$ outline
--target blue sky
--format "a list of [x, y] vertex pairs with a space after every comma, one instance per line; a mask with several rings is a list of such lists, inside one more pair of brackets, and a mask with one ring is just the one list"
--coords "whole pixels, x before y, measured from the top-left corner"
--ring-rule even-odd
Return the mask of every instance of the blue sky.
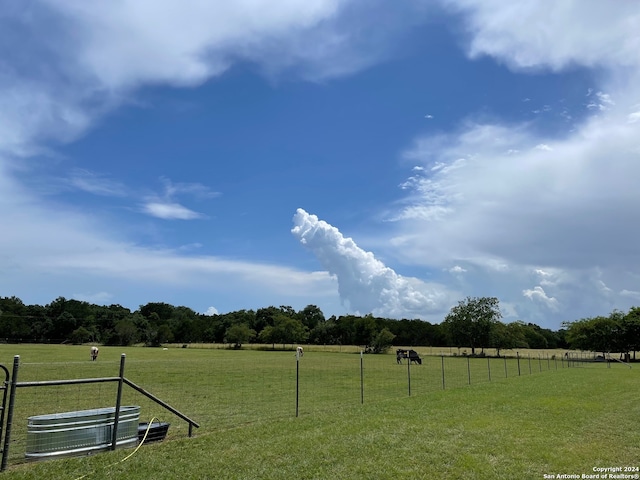
[[45, 304], [60, 296], [104, 304], [116, 303], [134, 309], [153, 300], [183, 305], [202, 313], [279, 305], [318, 305], [326, 315], [352, 313], [441, 321], [452, 306], [467, 296], [497, 296], [506, 321], [523, 320], [557, 330], [563, 321], [625, 309], [640, 302], [640, 257], [637, 245], [640, 160], [640, 9], [633, 3], [515, 1], [507, 8], [498, 0], [346, 0], [198, 2], [35, 0], [2, 7], [0, 26], [0, 296], [18, 295], [25, 303]]

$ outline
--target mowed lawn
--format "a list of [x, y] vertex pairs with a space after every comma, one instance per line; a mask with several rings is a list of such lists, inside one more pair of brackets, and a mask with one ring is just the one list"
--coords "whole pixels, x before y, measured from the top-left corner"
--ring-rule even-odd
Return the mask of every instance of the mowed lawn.
[[[640, 365], [630, 369], [620, 364], [584, 364], [577, 369], [539, 358], [522, 364], [520, 377], [513, 359], [506, 366], [508, 378], [504, 378], [504, 362], [497, 359], [467, 363], [465, 359], [446, 359], [446, 389], [442, 389], [441, 357], [428, 357], [422, 366], [397, 366], [393, 356], [308, 352], [299, 363], [299, 415], [296, 419], [296, 364], [293, 352], [236, 351], [196, 349], [102, 348], [97, 362], [89, 362], [88, 347], [1, 345], [0, 362], [11, 369], [14, 353], [21, 356], [19, 381], [118, 375], [121, 352], [126, 354], [125, 376], [201, 424], [188, 439], [186, 423], [155, 405], [130, 388], [125, 388], [125, 404], [141, 405], [141, 422], [154, 416], [171, 423], [169, 438], [163, 443], [144, 445], [128, 458], [133, 449], [98, 454], [87, 457], [23, 464], [27, 416], [31, 415], [114, 405], [116, 384], [95, 384], [87, 386], [18, 388], [9, 469], [0, 475], [6, 478], [115, 478], [140, 479], [209, 478], [242, 479], [423, 478], [534, 479], [557, 474], [594, 474], [593, 467], [640, 466]], [[408, 393], [407, 373], [411, 376], [411, 397]], [[360, 384], [361, 360], [364, 385]], [[491, 383], [486, 367], [491, 367]]]

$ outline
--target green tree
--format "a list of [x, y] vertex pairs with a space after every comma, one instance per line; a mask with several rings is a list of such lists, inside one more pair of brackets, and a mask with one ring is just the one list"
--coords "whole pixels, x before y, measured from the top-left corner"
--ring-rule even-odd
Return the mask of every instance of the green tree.
[[527, 348], [528, 346], [522, 329], [527, 328], [522, 321], [518, 321], [507, 324], [505, 324], [497, 320], [492, 326], [490, 336], [491, 341], [490, 346], [496, 349], [497, 355], [499, 358], [501, 350], [517, 348]]
[[307, 305], [304, 309], [300, 311], [298, 315], [303, 324], [310, 330], [314, 329], [317, 325], [325, 322], [325, 318], [323, 313], [320, 308], [315, 305]]
[[333, 318], [326, 321], [318, 323], [311, 331], [309, 337], [309, 341], [314, 344], [323, 345], [334, 345], [339, 343], [340, 333], [338, 330], [336, 322]]
[[275, 339], [275, 343], [283, 343], [283, 349], [286, 344], [303, 343], [308, 339], [309, 333], [307, 328], [300, 321], [282, 314], [278, 314], [274, 319], [273, 335]]
[[526, 348], [537, 349], [544, 349], [549, 348], [548, 342], [540, 327], [531, 323], [524, 325], [523, 323], [522, 331], [526, 340], [528, 347]]
[[73, 344], [79, 345], [85, 343], [91, 339], [91, 333], [86, 328], [81, 326], [72, 332], [70, 338]]
[[159, 346], [160, 344], [165, 343], [171, 342], [174, 340], [172, 332], [170, 328], [167, 324], [163, 324], [158, 327], [154, 344]]
[[98, 339], [103, 343], [109, 345], [118, 343], [115, 332], [115, 326], [118, 322], [127, 318], [131, 315], [131, 311], [127, 308], [117, 304], [113, 304], [109, 306], [95, 306], [94, 312], [96, 327], [99, 333]]
[[158, 325], [169, 322], [174, 312], [175, 308], [173, 305], [162, 302], [152, 302], [139, 307], [139, 312], [155, 324]]
[[129, 319], [125, 319], [118, 322], [115, 326], [115, 332], [117, 339], [118, 345], [125, 346], [129, 346], [133, 344], [137, 341], [138, 335], [138, 330], [136, 326], [133, 321]]
[[371, 344], [372, 352], [376, 354], [380, 353], [384, 353], [392, 346], [395, 336], [388, 328], [384, 328], [376, 334]]
[[624, 346], [624, 350], [633, 352], [633, 359], [636, 360], [636, 351], [640, 349], [640, 307], [632, 307], [624, 317], [621, 322], [622, 330], [621, 334], [623, 339]]
[[198, 314], [190, 308], [183, 306], [178, 306], [173, 309], [169, 323], [171, 329], [174, 337], [174, 341], [181, 343], [185, 343], [194, 341], [197, 335], [194, 329], [196, 319]]
[[446, 317], [443, 322], [453, 343], [458, 347], [471, 347], [472, 351], [472, 355], [475, 355], [475, 349], [479, 347], [483, 349], [489, 345], [492, 325], [502, 317], [499, 307], [499, 302], [497, 298], [493, 297], [468, 297], [464, 300], [459, 302], [458, 305], [454, 306]]
[[244, 324], [236, 324], [229, 327], [226, 332], [225, 337], [225, 341], [228, 343], [234, 343], [234, 348], [238, 349], [241, 348], [242, 344], [247, 342], [257, 334], [254, 330], [250, 329], [248, 325], [243, 323]]
[[356, 318], [354, 324], [354, 343], [357, 345], [366, 346], [370, 346], [377, 332], [377, 327], [375, 319], [370, 315], [366, 315], [368, 316]]
[[600, 316], [582, 319], [574, 322], [568, 322], [564, 324], [567, 326], [567, 339], [571, 347], [582, 350], [601, 352], [605, 355], [612, 352], [619, 351], [623, 342], [621, 335], [623, 332], [623, 320], [624, 316], [620, 311], [615, 311], [608, 317]]
[[83, 326], [87, 327], [90, 320], [93, 316], [93, 307], [89, 302], [72, 299], [66, 301], [64, 307], [64, 311], [70, 313], [77, 321], [79, 326]]
[[276, 332], [274, 326], [265, 326], [261, 331], [258, 336], [259, 341], [266, 344], [272, 344], [272, 346], [275, 350], [275, 344], [278, 340]]
[[54, 329], [53, 334], [56, 339], [68, 339], [73, 331], [77, 328], [77, 322], [73, 315], [68, 312], [64, 311], [54, 320]]
[[[268, 306], [270, 307], [258, 309], [255, 314], [254, 325], [248, 324], [258, 332], [261, 332], [265, 327], [274, 325], [274, 320], [275, 316], [282, 312], [279, 309], [273, 306]], [[271, 342], [265, 342], [268, 343], [273, 343]]]
[[582, 350], [589, 350], [590, 334], [590, 318], [579, 319], [581, 320], [563, 322], [563, 325], [566, 329], [566, 339], [570, 348]]

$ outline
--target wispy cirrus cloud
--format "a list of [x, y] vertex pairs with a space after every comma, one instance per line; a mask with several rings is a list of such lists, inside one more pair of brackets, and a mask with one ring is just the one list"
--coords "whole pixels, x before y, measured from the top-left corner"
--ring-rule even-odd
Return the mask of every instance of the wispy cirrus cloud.
[[154, 217], [166, 220], [190, 220], [204, 218], [207, 216], [188, 208], [181, 204], [174, 201], [174, 197], [179, 196], [187, 196], [194, 197], [199, 200], [208, 199], [218, 197], [220, 193], [216, 192], [205, 186], [197, 183], [174, 183], [169, 179], [164, 177], [160, 179], [163, 185], [163, 194], [159, 196], [154, 195], [147, 197], [141, 207], [142, 212]]
[[12, 225], [0, 237], [0, 292], [24, 292], [20, 297], [27, 303], [48, 302], [60, 295], [98, 303], [115, 301], [133, 309], [148, 301], [167, 301], [171, 298], [191, 299], [189, 304], [195, 307], [200, 300], [209, 304], [211, 294], [217, 297], [218, 308], [228, 308], [230, 298], [241, 297], [248, 287], [256, 292], [249, 303], [238, 298], [245, 308], [257, 308], [272, 303], [296, 305], [301, 308], [310, 296], [338, 304], [335, 283], [326, 273], [306, 271], [274, 264], [223, 258], [212, 255], [197, 254], [178, 248], [174, 249], [140, 245], [128, 238], [125, 229], [118, 223], [107, 224], [93, 215], [66, 209], [55, 209], [43, 204], [27, 189], [21, 188], [0, 174], [0, 209], [4, 225]]
[[95, 195], [123, 197], [127, 195], [127, 190], [123, 183], [110, 179], [103, 175], [98, 174], [85, 169], [74, 169], [70, 174], [66, 181], [72, 187]]
[[164, 195], [167, 197], [171, 197], [182, 194], [191, 196], [197, 199], [209, 199], [219, 197], [222, 193], [212, 190], [208, 187], [198, 183], [187, 183], [181, 182], [175, 183], [165, 177], [161, 177], [161, 181], [164, 187]]
[[178, 203], [173, 203], [154, 201], [150, 201], [141, 206], [141, 211], [146, 214], [162, 219], [169, 220], [189, 220], [203, 218], [204, 215], [189, 209]]

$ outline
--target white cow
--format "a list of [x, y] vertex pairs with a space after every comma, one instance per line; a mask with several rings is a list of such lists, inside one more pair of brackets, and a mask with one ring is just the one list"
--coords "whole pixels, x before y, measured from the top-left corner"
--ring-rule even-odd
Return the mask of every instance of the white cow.
[[298, 359], [304, 355], [303, 347], [299, 346], [296, 349], [296, 355]]
[[98, 355], [99, 351], [98, 347], [94, 346], [92, 346], [90, 350], [90, 352], [91, 360], [93, 361], [97, 360]]

